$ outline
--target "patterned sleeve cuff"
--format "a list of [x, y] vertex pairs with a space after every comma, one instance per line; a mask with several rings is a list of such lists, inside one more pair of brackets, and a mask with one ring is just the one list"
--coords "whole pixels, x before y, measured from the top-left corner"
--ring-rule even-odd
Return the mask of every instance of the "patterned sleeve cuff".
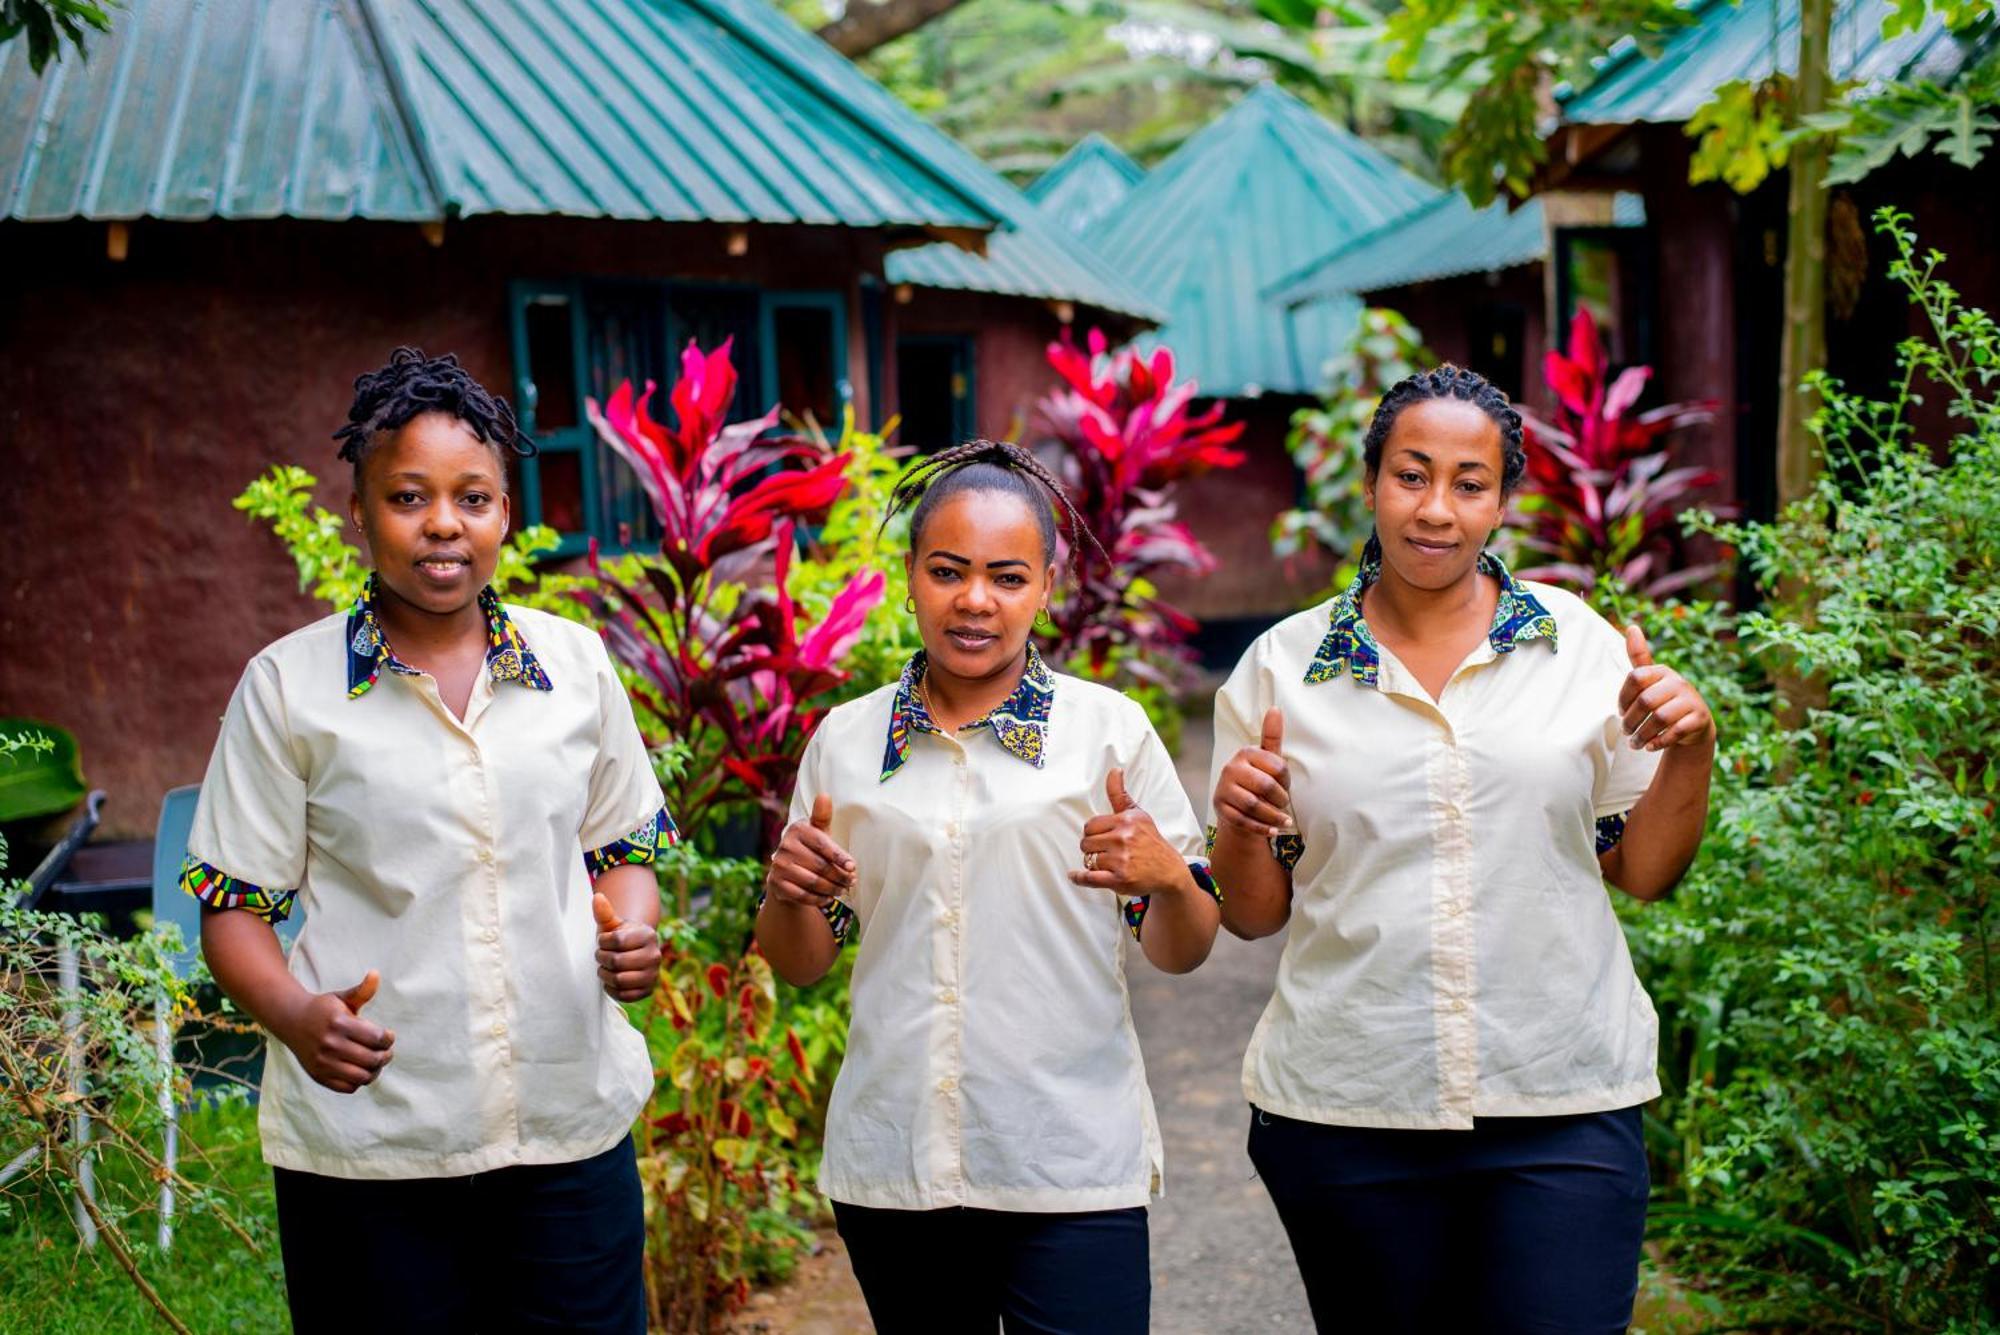
[[663, 807], [644, 823], [623, 837], [597, 849], [587, 851], [585, 855], [586, 864], [593, 878], [620, 866], [633, 865], [650, 865], [656, 861], [660, 849], [678, 843], [678, 830], [669, 812]]
[[1595, 821], [1595, 842], [1597, 854], [1601, 856], [1616, 847], [1622, 840], [1625, 830], [1628, 811], [1600, 817]]
[[[858, 920], [853, 910], [843, 901], [833, 900], [820, 910], [827, 921], [837, 944], [845, 944]], [[757, 910], [761, 911], [768, 896], [760, 894], [757, 903]]]
[[[1143, 922], [1151, 902], [1151, 896], [1142, 896], [1125, 901], [1122, 908], [1124, 920], [1135, 941], [1140, 939]], [[1208, 863], [1199, 859], [1188, 861], [1189, 870], [1198, 887], [1209, 895], [1219, 904], [1223, 901], [1223, 892], [1213, 877]]]
[[[1305, 849], [1305, 843], [1302, 836], [1296, 833], [1274, 835], [1267, 842], [1274, 858], [1289, 871], [1294, 870]], [[1206, 831], [1205, 841], [1208, 854], [1212, 858], [1217, 835], [1217, 827], [1209, 826]]]
[[282, 922], [290, 915], [297, 893], [295, 889], [273, 890], [230, 876], [209, 864], [189, 856], [184, 860], [179, 880], [180, 889], [212, 910], [242, 909], [275, 925]]

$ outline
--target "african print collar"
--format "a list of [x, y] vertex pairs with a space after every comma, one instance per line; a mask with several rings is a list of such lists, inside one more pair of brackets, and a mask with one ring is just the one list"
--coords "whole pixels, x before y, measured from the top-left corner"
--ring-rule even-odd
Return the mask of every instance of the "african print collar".
[[[349, 613], [347, 634], [348, 652], [348, 697], [363, 697], [377, 681], [384, 667], [402, 675], [421, 675], [396, 657], [380, 626], [376, 613], [378, 594], [377, 576], [371, 573], [360, 599]], [[479, 593], [479, 604], [487, 620], [489, 645], [485, 662], [493, 682], [515, 681], [538, 691], [551, 691], [553, 684], [507, 614], [496, 593], [488, 586]]]
[[[1027, 663], [1019, 684], [1005, 701], [982, 718], [961, 728], [961, 732], [990, 726], [999, 745], [1012, 754], [1040, 769], [1044, 762], [1047, 730], [1056, 679], [1031, 642], [1027, 650]], [[894, 696], [881, 778], [886, 781], [900, 769], [908, 758], [913, 735], [919, 731], [943, 735], [931, 718], [916, 688], [926, 668], [927, 656], [920, 649], [905, 667]]]
[[[1328, 631], [1304, 677], [1308, 684], [1323, 682], [1347, 672], [1360, 684], [1375, 685], [1379, 678], [1380, 648], [1361, 614], [1362, 594], [1382, 576], [1382, 554], [1378, 537], [1370, 536], [1353, 583], [1333, 600]], [[1523, 643], [1539, 638], [1547, 640], [1553, 652], [1557, 646], [1557, 625], [1552, 615], [1491, 550], [1481, 552], [1476, 569], [1496, 579], [1502, 588], [1487, 640], [1496, 654], [1507, 654]]]

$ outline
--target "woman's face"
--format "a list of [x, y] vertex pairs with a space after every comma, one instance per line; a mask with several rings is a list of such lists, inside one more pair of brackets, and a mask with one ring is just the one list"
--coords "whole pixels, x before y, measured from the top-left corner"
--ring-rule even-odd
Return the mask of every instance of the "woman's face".
[[1454, 399], [1431, 399], [1414, 404], [1399, 413], [1384, 444], [1378, 470], [1367, 478], [1367, 502], [1374, 515], [1385, 564], [1407, 583], [1421, 589], [1443, 589], [1467, 578], [1502, 515], [1503, 442], [1499, 425], [1474, 404]]
[[457, 419], [443, 412], [422, 413], [375, 445], [364, 460], [350, 506], [354, 522], [364, 535], [379, 581], [399, 599], [423, 611], [440, 615], [462, 611], [491, 579], [511, 513], [497, 452]]
[[1023, 499], [1005, 492], [973, 490], [950, 496], [928, 515], [907, 564], [917, 626], [931, 666], [952, 676], [972, 680], [989, 678], [1019, 667], [1036, 616], [1046, 605], [1056, 570], [1045, 554], [1041, 527]]

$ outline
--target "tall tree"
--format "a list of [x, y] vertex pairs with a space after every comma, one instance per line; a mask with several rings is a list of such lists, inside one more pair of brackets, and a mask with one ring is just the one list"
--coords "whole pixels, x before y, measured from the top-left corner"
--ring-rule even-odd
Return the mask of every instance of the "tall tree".
[[[1808, 425], [1817, 405], [1804, 377], [1826, 365], [1826, 226], [1828, 206], [1827, 176], [1830, 147], [1826, 136], [1817, 132], [1807, 135], [1791, 153], [1789, 167], [1787, 244], [1784, 283], [1785, 328], [1781, 353], [1777, 450], [1777, 493], [1782, 503], [1807, 495], [1819, 470], [1820, 454]], [[1825, 111], [1828, 102], [1829, 51], [1834, 0], [1801, 0], [1796, 86], [1798, 119], [1804, 124]]]

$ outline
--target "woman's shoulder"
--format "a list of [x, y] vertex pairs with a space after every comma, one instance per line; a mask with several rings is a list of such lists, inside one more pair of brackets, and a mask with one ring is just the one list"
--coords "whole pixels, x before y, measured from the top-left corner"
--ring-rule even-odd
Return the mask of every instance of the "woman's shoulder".
[[1336, 594], [1278, 620], [1256, 636], [1238, 658], [1232, 677], [1246, 667], [1265, 665], [1295, 664], [1299, 673], [1303, 673], [1324, 641], [1331, 623]]
[[899, 682], [891, 681], [878, 686], [862, 696], [845, 701], [831, 708], [821, 720], [818, 731], [844, 733], [858, 728], [875, 727], [885, 728]]
[[344, 674], [349, 612], [340, 611], [323, 616], [272, 641], [252, 656], [246, 665], [245, 676], [266, 673], [288, 680], [305, 673], [316, 673], [322, 669]]
[[1146, 718], [1143, 706], [1124, 691], [1103, 682], [1062, 672], [1051, 670], [1056, 700], [1069, 699], [1078, 702], [1080, 706], [1125, 717]]
[[1622, 646], [1623, 635], [1586, 601], [1573, 591], [1539, 581], [1516, 578], [1517, 585], [1536, 600], [1556, 622], [1558, 649], [1564, 647], [1564, 641], [1593, 642], [1611, 641], [1615, 646]]

